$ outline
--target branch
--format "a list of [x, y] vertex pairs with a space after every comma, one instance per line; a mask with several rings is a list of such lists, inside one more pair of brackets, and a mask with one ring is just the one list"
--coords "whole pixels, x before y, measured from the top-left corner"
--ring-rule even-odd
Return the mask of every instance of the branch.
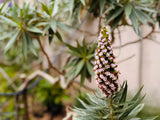
[[56, 77], [57, 78], [54, 78], [48, 74], [39, 70], [37, 71], [36, 71], [30, 75], [26, 80], [24, 75], [24, 77], [23, 77], [25, 80], [23, 84], [18, 88], [18, 91], [22, 91], [25, 90], [31, 81], [32, 80], [38, 76], [40, 76], [44, 78], [49, 82], [52, 84], [54, 84], [60, 79]]
[[80, 32], [85, 33], [89, 36], [97, 36], [97, 33], [95, 34], [88, 31], [82, 30], [78, 28], [77, 30]]
[[143, 40], [148, 39], [151, 34], [154, 33], [154, 27], [152, 27], [151, 33], [150, 31], [147, 35], [142, 38], [135, 41], [129, 42], [125, 44], [118, 46], [113, 47], [113, 49], [117, 49], [122, 48], [129, 45], [137, 43]]
[[18, 87], [14, 84], [12, 80], [4, 70], [0, 67], [0, 72], [3, 76], [8, 82], [9, 85], [10, 83], [12, 87], [15, 91], [17, 88]]
[[135, 55], [134, 53], [133, 55], [126, 58], [117, 62], [117, 64], [121, 63], [133, 58]]
[[51, 61], [50, 60], [48, 55], [44, 49], [41, 42], [39, 37], [37, 37], [37, 40], [43, 53], [46, 57], [49, 65], [50, 67], [51, 68], [57, 72], [59, 74], [63, 75], [63, 73], [59, 71], [56, 67], [53, 66]]
[[160, 0], [158, 2], [157, 11], [157, 15], [158, 17], [160, 6]]
[[102, 18], [103, 17], [99, 16], [99, 20], [98, 29], [98, 35], [99, 35], [101, 28], [101, 22]]
[[46, 57], [50, 68], [51, 68], [57, 72], [58, 74], [63, 75], [63, 73], [59, 71], [56, 67], [52, 65], [52, 62], [51, 62], [49, 57], [45, 50], [44, 49], [40, 39], [38, 36], [36, 36], [28, 31], [26, 29], [26, 31], [31, 37], [36, 39], [38, 42], [40, 46], [40, 48], [43, 53]]

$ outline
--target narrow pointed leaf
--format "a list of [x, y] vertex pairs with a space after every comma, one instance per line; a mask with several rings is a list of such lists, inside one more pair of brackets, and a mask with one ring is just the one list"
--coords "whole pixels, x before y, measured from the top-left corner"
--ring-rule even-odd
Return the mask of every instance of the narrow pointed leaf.
[[55, 20], [51, 20], [49, 23], [51, 28], [55, 33], [56, 31], [56, 25], [57, 27], [56, 22]]
[[58, 31], [57, 30], [55, 34], [59, 41], [60, 40], [62, 43], [63, 41], [62, 37]]
[[131, 101], [136, 101], [138, 99], [143, 88], [143, 85], [132, 99]]
[[94, 76], [93, 65], [90, 64], [92, 63], [87, 62], [86, 65], [87, 63], [87, 68], [90, 75], [93, 76]]
[[38, 28], [33, 26], [31, 26], [27, 28], [27, 30], [34, 33], [38, 33], [43, 34], [44, 32]]
[[115, 11], [114, 9], [112, 13], [111, 11], [109, 15], [108, 15], [106, 24], [107, 24], [118, 16], [123, 12], [123, 8], [122, 7], [118, 7], [120, 8], [116, 8]]
[[134, 11], [132, 9], [132, 11], [129, 17], [130, 17], [131, 23], [132, 21], [132, 25], [134, 29], [134, 30], [136, 33], [136, 35], [137, 33], [140, 38], [141, 36], [141, 34], [138, 27], [138, 22]]
[[83, 67], [85, 62], [83, 61], [85, 60], [82, 60], [77, 64], [76, 69], [74, 77], [75, 75], [75, 77], [79, 74]]
[[16, 34], [13, 34], [13, 35], [8, 42], [4, 49], [4, 52], [7, 52], [15, 42], [16, 41], [18, 36], [20, 32], [20, 30], [18, 30], [14, 33]]
[[0, 15], [0, 19], [2, 19], [4, 23], [8, 23], [6, 24], [13, 26], [14, 27], [18, 27], [18, 24], [10, 19], [4, 16]]
[[86, 71], [87, 73], [86, 68], [86, 66], [84, 66], [82, 70], [81, 77], [80, 85], [81, 87], [84, 83], [86, 76]]
[[85, 0], [80, 0], [83, 5], [85, 6]]
[[104, 8], [105, 4], [105, 0], [100, 0], [100, 15], [102, 15]]
[[125, 7], [125, 15], [128, 16], [131, 14], [132, 8], [132, 6], [129, 2]]

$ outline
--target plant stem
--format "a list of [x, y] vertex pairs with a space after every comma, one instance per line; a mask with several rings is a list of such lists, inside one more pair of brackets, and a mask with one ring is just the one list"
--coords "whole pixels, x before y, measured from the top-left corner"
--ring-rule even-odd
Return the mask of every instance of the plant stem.
[[63, 73], [59, 71], [56, 67], [53, 66], [51, 61], [50, 60], [49, 56], [48, 55], [44, 49], [40, 40], [38, 36], [37, 39], [37, 40], [40, 46], [41, 50], [46, 57], [49, 65], [50, 67], [50, 68], [54, 69], [57, 73], [63, 75]]
[[111, 114], [110, 118], [111, 116], [111, 120], [114, 120], [113, 115], [114, 117], [114, 111], [112, 103], [112, 99], [111, 97], [110, 104]]
[[51, 68], [57, 72], [58, 74], [63, 75], [62, 71], [61, 73], [55, 66], [54, 67], [47, 53], [44, 49], [40, 39], [39, 37], [34, 35], [34, 34], [31, 33], [26, 30], [26, 31], [31, 37], [36, 39], [38, 42], [41, 50], [46, 57], [50, 68]]

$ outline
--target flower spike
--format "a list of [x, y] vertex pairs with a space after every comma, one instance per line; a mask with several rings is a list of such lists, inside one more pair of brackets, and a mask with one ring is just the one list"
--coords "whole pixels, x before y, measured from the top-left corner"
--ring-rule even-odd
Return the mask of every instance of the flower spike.
[[98, 86], [102, 91], [105, 95], [107, 97], [111, 97], [115, 92], [119, 91], [120, 84], [118, 79], [118, 75], [119, 73], [117, 69], [117, 66], [114, 60], [115, 60], [115, 56], [113, 54], [112, 45], [111, 47], [111, 42], [108, 37], [109, 35], [107, 30], [106, 27], [103, 27], [99, 35], [98, 40], [98, 46], [95, 52], [95, 64], [94, 66], [95, 76]]

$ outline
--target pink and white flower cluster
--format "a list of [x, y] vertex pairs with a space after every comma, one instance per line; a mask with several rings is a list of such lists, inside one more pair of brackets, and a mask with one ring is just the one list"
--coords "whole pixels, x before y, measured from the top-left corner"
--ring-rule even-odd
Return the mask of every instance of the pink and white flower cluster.
[[111, 97], [113, 94], [119, 90], [120, 84], [118, 79], [118, 75], [119, 73], [117, 69], [117, 65], [115, 63], [115, 58], [113, 54], [112, 45], [111, 47], [111, 42], [108, 37], [109, 35], [106, 28], [107, 27], [103, 27], [99, 35], [98, 40], [98, 46], [95, 52], [95, 62], [94, 66], [95, 76], [98, 86], [102, 91], [105, 95], [107, 97]]

